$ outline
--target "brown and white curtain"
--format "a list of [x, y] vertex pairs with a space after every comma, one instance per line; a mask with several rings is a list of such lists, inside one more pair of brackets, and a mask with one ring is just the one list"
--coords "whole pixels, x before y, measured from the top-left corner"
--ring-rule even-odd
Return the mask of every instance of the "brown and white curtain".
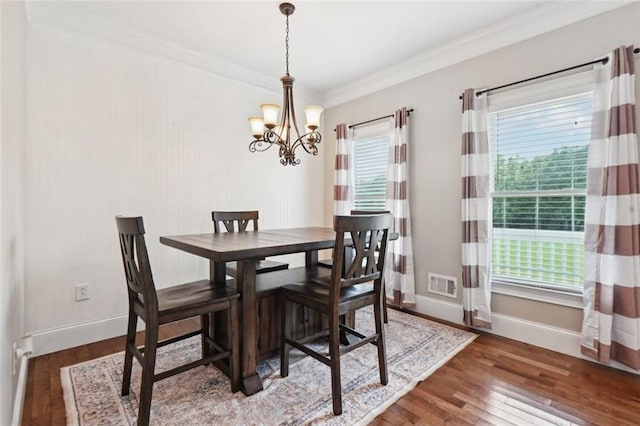
[[394, 117], [394, 129], [391, 135], [389, 158], [389, 167], [387, 175], [387, 209], [392, 213], [393, 221], [390, 231], [398, 233], [399, 239], [389, 242], [385, 282], [388, 303], [400, 307], [410, 307], [415, 306], [415, 288], [413, 254], [410, 224], [409, 192], [408, 187], [408, 144], [409, 140], [408, 125], [408, 111], [404, 108], [395, 112]]
[[462, 132], [462, 240], [462, 283], [463, 317], [464, 323], [469, 326], [491, 328], [491, 284], [490, 275], [491, 253], [490, 157], [487, 130], [487, 96], [485, 92], [477, 96], [475, 90], [467, 89], [463, 95]]
[[638, 169], [638, 148], [637, 144], [633, 46], [619, 48], [609, 53], [607, 63], [595, 65], [592, 131], [588, 157], [588, 172], [585, 229], [585, 252], [584, 313], [581, 350], [583, 354], [605, 363], [617, 361], [635, 369], [640, 369], [640, 193]]
[[354, 188], [353, 177], [353, 141], [348, 134], [349, 132], [346, 124], [338, 124], [336, 128], [336, 135], [337, 141], [335, 161], [334, 182], [334, 215], [349, 215], [353, 207]]

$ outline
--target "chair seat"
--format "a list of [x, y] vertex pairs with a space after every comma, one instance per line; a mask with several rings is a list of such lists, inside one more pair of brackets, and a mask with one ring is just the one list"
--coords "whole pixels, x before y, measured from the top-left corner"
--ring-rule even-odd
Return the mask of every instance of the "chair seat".
[[[329, 299], [329, 290], [331, 282], [328, 276], [326, 279], [316, 279], [305, 282], [286, 285], [282, 287], [283, 291], [289, 295], [293, 295], [309, 299], [326, 304]], [[361, 297], [369, 295], [375, 295], [372, 283], [365, 283], [348, 287], [341, 289], [340, 296], [340, 303], [346, 303]]]
[[[333, 266], [333, 259], [326, 259], [324, 260], [320, 260], [316, 263], [319, 267], [331, 269]], [[386, 291], [383, 286], [383, 305], [384, 319], [384, 323], [388, 323], [387, 301], [386, 298]], [[325, 285], [330, 286], [330, 279], [327, 279]], [[376, 262], [378, 259], [378, 253], [376, 250], [375, 256]]]
[[[256, 266], [256, 274], [272, 272], [281, 270], [285, 270], [289, 268], [289, 264], [287, 263], [268, 260], [259, 260]], [[236, 262], [228, 262], [226, 266], [226, 270], [228, 275], [235, 277], [237, 272]]]
[[197, 311], [199, 307], [204, 308], [211, 305], [214, 299], [215, 303], [222, 302], [226, 302], [239, 296], [235, 289], [219, 285], [213, 285], [208, 279], [192, 282], [157, 290], [159, 317], [171, 316], [175, 313], [191, 309]]

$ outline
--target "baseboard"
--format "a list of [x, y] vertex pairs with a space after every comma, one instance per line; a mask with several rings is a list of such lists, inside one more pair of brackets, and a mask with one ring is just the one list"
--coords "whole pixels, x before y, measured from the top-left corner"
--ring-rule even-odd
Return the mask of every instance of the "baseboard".
[[22, 409], [24, 401], [28, 369], [28, 355], [23, 355], [19, 362], [19, 370], [17, 386], [14, 401], [13, 408], [12, 419], [11, 426], [19, 426], [22, 422]]
[[[492, 313], [492, 330], [482, 329], [482, 331], [540, 347], [589, 361], [597, 362], [580, 354], [581, 334], [575, 331], [563, 329], [502, 314]], [[463, 325], [462, 318], [462, 305], [416, 294], [416, 306], [413, 310], [419, 313], [447, 321], [456, 324]], [[640, 372], [613, 361], [609, 366], [639, 375]]]
[[[493, 313], [492, 330], [481, 329], [487, 332], [561, 353], [594, 362], [593, 359], [583, 356], [580, 352], [580, 345], [581, 337], [579, 332], [559, 328], [506, 315]], [[33, 352], [31, 356], [37, 356], [102, 340], [124, 335], [127, 327], [127, 315], [121, 316], [33, 333]], [[419, 313], [447, 321], [456, 324], [463, 325], [462, 318], [462, 305], [420, 295], [416, 295], [416, 306], [413, 310]], [[614, 362], [609, 366], [636, 374], [640, 373], [621, 364]], [[144, 325], [140, 320], [138, 330], [144, 329]]]
[[[127, 327], [127, 316], [123, 315], [116, 317], [83, 323], [31, 333], [33, 337], [33, 356], [38, 356], [58, 351], [115, 337], [125, 335]], [[144, 329], [142, 322], [140, 320], [138, 329]]]
[[14, 348], [14, 360], [19, 366], [17, 381], [13, 404], [13, 408], [11, 426], [18, 426], [22, 424], [22, 418], [26, 387], [27, 380], [29, 359], [32, 354], [32, 347], [33, 341], [31, 336], [27, 336], [22, 339], [20, 348]]

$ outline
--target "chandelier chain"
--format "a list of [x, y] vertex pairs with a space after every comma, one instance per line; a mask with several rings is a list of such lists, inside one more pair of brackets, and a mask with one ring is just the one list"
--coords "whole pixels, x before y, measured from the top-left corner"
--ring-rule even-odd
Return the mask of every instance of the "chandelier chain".
[[286, 35], [285, 39], [286, 51], [286, 75], [289, 76], [289, 15], [286, 15]]

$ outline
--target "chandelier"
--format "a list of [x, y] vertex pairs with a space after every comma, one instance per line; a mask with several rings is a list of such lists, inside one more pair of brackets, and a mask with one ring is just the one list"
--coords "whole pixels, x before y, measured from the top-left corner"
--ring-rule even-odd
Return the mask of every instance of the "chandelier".
[[[286, 35], [285, 39], [286, 53], [286, 75], [281, 78], [283, 86], [283, 103], [282, 114], [278, 122], [278, 117], [280, 110], [280, 106], [275, 104], [264, 104], [260, 105], [264, 117], [249, 117], [252, 134], [255, 139], [249, 144], [249, 152], [265, 151], [275, 145], [279, 148], [280, 164], [285, 165], [296, 165], [300, 163], [300, 159], [296, 159], [295, 150], [301, 146], [308, 154], [317, 155], [318, 151], [317, 145], [321, 142], [322, 137], [318, 130], [321, 114], [324, 108], [314, 105], [309, 105], [303, 108], [306, 116], [305, 131], [301, 136], [297, 124], [293, 98], [293, 85], [294, 79], [289, 73], [289, 16], [293, 14], [296, 8], [290, 3], [281, 3], [278, 8], [286, 17]], [[295, 132], [295, 139], [292, 138], [292, 127]]]

